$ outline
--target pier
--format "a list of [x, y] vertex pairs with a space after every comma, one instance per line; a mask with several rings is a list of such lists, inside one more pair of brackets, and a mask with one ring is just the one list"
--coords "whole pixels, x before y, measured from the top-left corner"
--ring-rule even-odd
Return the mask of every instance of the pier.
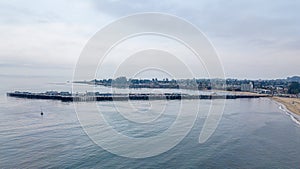
[[256, 94], [250, 95], [249, 94], [245, 95], [241, 94], [235, 95], [232, 94], [228, 95], [218, 95], [214, 94], [200, 95], [193, 95], [177, 93], [169, 93], [157, 94], [151, 93], [119, 94], [104, 93], [94, 92], [96, 93], [91, 92], [82, 94], [72, 94], [68, 92], [53, 92], [37, 93], [25, 92], [21, 92], [15, 91], [17, 92], [11, 92], [7, 93], [7, 96], [12, 97], [22, 98], [29, 99], [38, 99], [55, 100], [59, 100], [63, 102], [77, 102], [100, 101], [116, 101], [139, 100], [183, 100], [208, 99], [208, 100], [215, 99], [231, 99], [252, 98], [269, 97], [269, 95]]

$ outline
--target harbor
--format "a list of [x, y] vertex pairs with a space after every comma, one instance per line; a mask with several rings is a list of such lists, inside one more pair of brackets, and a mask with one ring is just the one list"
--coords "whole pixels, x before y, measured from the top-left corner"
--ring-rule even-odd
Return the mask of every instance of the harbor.
[[6, 96], [12, 97], [28, 99], [38, 99], [55, 100], [59, 100], [63, 102], [77, 102], [100, 101], [116, 101], [139, 100], [173, 100], [204, 99], [208, 100], [215, 99], [233, 99], [252, 98], [269, 97], [269, 95], [263, 94], [228, 94], [218, 95], [214, 93], [210, 94], [205, 94], [194, 95], [178, 93], [163, 93], [159, 94], [153, 93], [131, 93], [127, 94], [119, 93], [108, 93], [90, 92], [78, 94], [79, 93], [73, 94], [69, 92], [59, 92], [53, 91], [41, 93], [22, 92], [17, 91], [13, 92], [8, 92]]

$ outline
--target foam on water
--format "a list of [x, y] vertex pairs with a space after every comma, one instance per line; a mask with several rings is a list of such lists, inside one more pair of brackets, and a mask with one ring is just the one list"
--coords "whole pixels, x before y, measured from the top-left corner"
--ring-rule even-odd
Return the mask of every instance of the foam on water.
[[288, 115], [291, 119], [291, 120], [300, 126], [300, 119], [294, 115], [294, 113], [289, 111], [286, 107], [286, 106], [280, 103], [276, 102], [278, 105], [279, 103], [279, 109], [284, 112], [287, 114], [285, 115]]

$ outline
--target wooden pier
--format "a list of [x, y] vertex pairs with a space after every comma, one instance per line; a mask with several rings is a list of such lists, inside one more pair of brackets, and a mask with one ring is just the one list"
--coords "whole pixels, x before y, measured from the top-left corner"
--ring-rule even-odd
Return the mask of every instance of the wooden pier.
[[118, 94], [102, 93], [98, 93], [93, 95], [89, 94], [78, 94], [74, 95], [70, 94], [61, 94], [59, 93], [55, 94], [41, 93], [19, 92], [9, 92], [6, 96], [13, 97], [31, 99], [40, 99], [55, 100], [59, 100], [65, 102], [77, 102], [100, 101], [116, 101], [139, 100], [181, 100], [185, 99], [186, 100], [191, 99], [189, 100], [196, 99], [233, 99], [248, 98], [252, 98], [269, 97], [269, 95], [260, 95], [256, 94], [250, 95], [245, 95], [241, 94], [237, 95], [229, 94], [231, 95], [218, 95], [214, 94], [206, 95], [192, 95], [176, 93], [151, 94], [147, 93], [146, 94], [142, 93], [130, 94]]

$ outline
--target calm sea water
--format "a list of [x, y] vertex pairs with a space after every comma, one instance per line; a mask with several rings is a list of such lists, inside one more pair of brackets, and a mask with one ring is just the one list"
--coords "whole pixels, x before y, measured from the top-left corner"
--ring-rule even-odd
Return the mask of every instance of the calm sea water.
[[[81, 127], [76, 116], [73, 103], [64, 103], [59, 101], [43, 100], [31, 100], [6, 97], [5, 92], [19, 90], [37, 91], [54, 90], [71, 90], [69, 84], [61, 83], [67, 80], [63, 77], [21, 76], [9, 76], [1, 75], [0, 100], [0, 168], [300, 168], [300, 127], [289, 116], [279, 109], [279, 105], [268, 99], [240, 99], [227, 101], [224, 114], [217, 129], [207, 142], [199, 144], [199, 135], [206, 118], [202, 116], [198, 117], [191, 131], [179, 144], [168, 151], [160, 155], [143, 159], [135, 159], [117, 156], [101, 148], [92, 142]], [[142, 137], [146, 134], [134, 133], [135, 131], [114, 113], [108, 115], [112, 122], [119, 125], [123, 131]], [[169, 126], [174, 119], [171, 109], [166, 113], [170, 115], [157, 125], [163, 131]], [[114, 104], [107, 102], [99, 104], [112, 112]], [[147, 131], [147, 135], [154, 135], [162, 131], [154, 129]], [[167, 104], [176, 107], [179, 101], [171, 101]], [[206, 107], [209, 101], [202, 100], [200, 104]], [[88, 108], [93, 103], [79, 103]], [[40, 116], [40, 108], [44, 110], [45, 116]], [[144, 102], [135, 102], [134, 104], [143, 106]], [[118, 145], [118, 140], [110, 140]]]

